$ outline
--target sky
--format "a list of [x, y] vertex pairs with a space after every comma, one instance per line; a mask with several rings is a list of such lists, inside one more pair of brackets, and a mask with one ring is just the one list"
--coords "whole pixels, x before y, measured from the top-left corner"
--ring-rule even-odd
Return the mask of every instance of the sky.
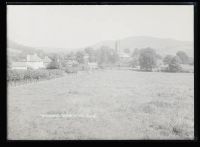
[[193, 41], [193, 5], [119, 5], [7, 5], [7, 38], [22, 44], [34, 47], [71, 48], [80, 48], [92, 45], [105, 40], [116, 40], [134, 36], [149, 36], [163, 38], [169, 38], [184, 41]]

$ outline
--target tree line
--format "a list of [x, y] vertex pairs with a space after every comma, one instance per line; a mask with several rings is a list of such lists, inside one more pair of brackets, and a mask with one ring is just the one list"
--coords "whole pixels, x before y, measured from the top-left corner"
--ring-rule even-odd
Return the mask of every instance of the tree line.
[[[84, 49], [85, 50], [75, 52], [71, 52], [66, 54], [60, 54], [52, 53], [48, 55], [51, 59], [52, 61], [47, 68], [50, 69], [63, 69], [66, 71], [70, 71], [70, 68], [77, 69], [78, 69], [77, 66], [85, 64], [87, 62], [95, 62], [101, 67], [105, 65], [108, 65], [113, 66], [119, 61], [119, 57], [116, 51], [113, 49], [106, 46], [102, 46], [102, 47], [98, 49], [94, 49], [89, 47]], [[67, 63], [67, 61], [75, 61], [75, 64], [74, 62], [73, 67], [69, 67]], [[87, 55], [87, 59], [86, 61], [86, 57]]]
[[[188, 56], [184, 51], [179, 51], [174, 55], [167, 55], [164, 57], [156, 53], [155, 49], [151, 48], [136, 49], [131, 53], [130, 49], [125, 48], [124, 52], [128, 54], [131, 54], [131, 59], [128, 66], [133, 68], [137, 66], [140, 66], [140, 70], [145, 71], [151, 71], [155, 68], [159, 66], [156, 62], [162, 61], [166, 66], [167, 64], [167, 68], [161, 70], [168, 72], [179, 72], [183, 71], [181, 67], [181, 64], [188, 64], [193, 65], [194, 63], [193, 59]], [[120, 61], [120, 58], [117, 52], [113, 49], [106, 46], [103, 46], [98, 49], [94, 49], [89, 47], [84, 49], [83, 51], [71, 52], [67, 54], [61, 54], [63, 55], [55, 54], [50, 55], [51, 58], [53, 62], [49, 65], [50, 70], [51, 69], [55, 68], [56, 69], [64, 69], [69, 70], [69, 68], [66, 64], [66, 60], [73, 60], [77, 61], [77, 64], [84, 64], [85, 62], [85, 56], [87, 53], [88, 57], [88, 61], [91, 62], [97, 62], [100, 68], [101, 67], [105, 65], [116, 66], [117, 66]], [[74, 64], [74, 68], [79, 65]]]
[[146, 48], [142, 49], [135, 49], [135, 50], [132, 55], [132, 59], [131, 64], [132, 67], [140, 66], [140, 69], [143, 70], [148, 71], [152, 71], [154, 67], [155, 68], [160, 66], [157, 64], [157, 60], [163, 61], [164, 65], [166, 65], [168, 66], [164, 69], [162, 69], [163, 71], [168, 72], [182, 72], [183, 70], [181, 66], [181, 64], [186, 64], [193, 65], [194, 63], [193, 59], [192, 59], [183, 51], [178, 51], [175, 56], [171, 55], [167, 55], [163, 58], [159, 55], [158, 55], [154, 49], [150, 48]]
[[[88, 47], [83, 50], [77, 51], [78, 52], [62, 53], [51, 53], [45, 54], [45, 53], [41, 51], [39, 52], [39, 56], [44, 56], [46, 55], [50, 57], [52, 61], [48, 66], [47, 68], [50, 69], [61, 69], [69, 73], [78, 72], [76, 71], [80, 70], [79, 65], [84, 64], [86, 61], [85, 57], [88, 56], [88, 62], [94, 62], [98, 63], [99, 67], [102, 67], [106, 65], [113, 66], [117, 66], [120, 61], [120, 58], [116, 50], [112, 48], [105, 46], [101, 46], [100, 48], [96, 49], [94, 49], [90, 47]], [[156, 53], [155, 49], [151, 48], [149, 48], [135, 49], [132, 53], [129, 48], [127, 48], [123, 50], [123, 51], [131, 56], [131, 59], [128, 64], [129, 67], [133, 67], [140, 66], [140, 70], [145, 71], [151, 71], [158, 66], [157, 62], [162, 61], [167, 67], [164, 71], [171, 72], [177, 72], [182, 71], [181, 66], [181, 64], [188, 64], [193, 65], [194, 60], [190, 58], [186, 53], [182, 51], [178, 51], [175, 55], [166, 55], [165, 57], [161, 57], [160, 55]], [[67, 60], [68, 61], [75, 61], [72, 66], [68, 66]], [[26, 57], [26, 53], [22, 53], [18, 58]]]

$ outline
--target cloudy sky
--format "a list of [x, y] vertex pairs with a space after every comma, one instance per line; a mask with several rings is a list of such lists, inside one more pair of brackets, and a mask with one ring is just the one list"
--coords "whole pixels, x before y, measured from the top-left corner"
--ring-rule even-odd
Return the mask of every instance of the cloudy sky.
[[104, 5], [59, 5], [55, 6], [41, 5], [9, 5], [7, 9], [7, 25], [8, 29], [7, 31], [8, 39], [10, 39], [23, 44], [35, 47], [43, 47], [76, 48], [80, 48], [91, 45], [106, 40], [114, 40], [132, 36], [148, 36], [164, 38], [170, 38], [185, 41], [193, 41], [193, 5], [184, 5], [175, 6], [170, 5], [166, 6], [152, 5]]

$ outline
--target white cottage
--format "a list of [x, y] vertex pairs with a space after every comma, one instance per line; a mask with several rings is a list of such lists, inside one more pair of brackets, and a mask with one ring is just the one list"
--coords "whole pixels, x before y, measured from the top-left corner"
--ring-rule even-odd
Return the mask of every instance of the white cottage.
[[52, 60], [47, 57], [47, 56], [43, 59], [42, 59], [36, 54], [32, 54], [34, 55], [27, 55], [26, 60], [21, 61], [17, 62], [13, 62], [11, 65], [11, 69], [23, 69], [27, 70], [28, 68], [35, 69], [46, 68], [47, 66], [51, 61]]
[[44, 68], [45, 67], [42, 59], [37, 56], [39, 55], [35, 54], [33, 55], [27, 55], [27, 66], [30, 68], [35, 69]]
[[88, 64], [89, 70], [98, 69], [98, 64], [95, 62], [88, 62]]

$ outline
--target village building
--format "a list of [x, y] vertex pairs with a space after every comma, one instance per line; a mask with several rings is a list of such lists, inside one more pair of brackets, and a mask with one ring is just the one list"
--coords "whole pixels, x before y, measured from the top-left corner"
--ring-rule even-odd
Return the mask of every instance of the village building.
[[43, 59], [42, 59], [36, 54], [32, 54], [34, 55], [27, 55], [26, 59], [24, 60], [23, 60], [16, 62], [12, 62], [11, 65], [11, 69], [25, 69], [23, 70], [31, 69], [35, 69], [46, 68], [47, 66], [51, 61], [47, 56]]
[[90, 70], [98, 69], [98, 64], [95, 62], [88, 62], [89, 71]]
[[91, 70], [98, 69], [98, 63], [96, 62], [90, 62], [89, 60], [89, 56], [90, 55], [86, 54], [84, 56], [84, 63], [85, 67], [87, 70]]
[[118, 53], [119, 59], [121, 63], [129, 63], [131, 60], [131, 56], [128, 54], [123, 52], [119, 52], [121, 53]]
[[36, 55], [38, 54], [33, 54], [35, 55], [27, 55], [27, 58], [26, 63], [29, 68], [35, 69], [44, 68], [44, 64], [42, 59], [41, 58]]

